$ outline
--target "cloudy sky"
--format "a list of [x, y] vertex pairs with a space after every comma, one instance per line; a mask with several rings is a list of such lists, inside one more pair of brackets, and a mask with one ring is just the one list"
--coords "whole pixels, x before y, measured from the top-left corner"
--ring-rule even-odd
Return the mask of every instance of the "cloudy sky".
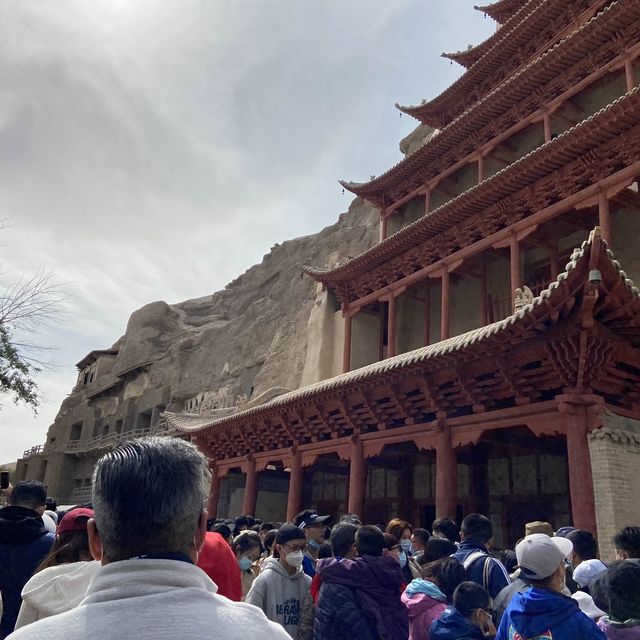
[[58, 0], [0, 0], [0, 219], [8, 219], [10, 227], [0, 232], [0, 286], [5, 287], [41, 268], [52, 268], [65, 293], [64, 318], [38, 336], [41, 343], [54, 347], [54, 368], [37, 376], [43, 397], [38, 416], [0, 397], [0, 463], [17, 459], [25, 449], [42, 442], [59, 406], [76, 380], [74, 364], [91, 349], [109, 347], [124, 331], [130, 312], [158, 298], [172, 302], [213, 293], [257, 261], [277, 242], [318, 231], [347, 209], [350, 199], [337, 184], [338, 178], [362, 180], [387, 169], [401, 159], [397, 144], [417, 123], [396, 110], [393, 103], [415, 104], [440, 92], [461, 73], [461, 68], [438, 56], [482, 41], [495, 30], [494, 22], [473, 10], [472, 0]]

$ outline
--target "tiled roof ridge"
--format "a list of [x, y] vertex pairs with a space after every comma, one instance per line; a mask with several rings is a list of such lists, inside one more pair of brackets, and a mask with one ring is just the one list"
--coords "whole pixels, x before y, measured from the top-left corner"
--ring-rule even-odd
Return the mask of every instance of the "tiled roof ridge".
[[498, 0], [486, 5], [474, 5], [474, 9], [482, 12], [499, 22], [499, 19], [494, 16], [499, 16], [505, 13], [510, 13], [511, 17], [521, 9], [524, 3], [524, 0]]
[[[467, 49], [454, 52], [445, 52], [441, 54], [441, 57], [454, 61], [468, 69], [474, 64], [489, 50], [493, 47], [496, 41], [504, 35], [499, 29], [481, 43], [473, 46], [470, 45]], [[503, 29], [508, 31], [510, 27], [508, 23], [516, 18], [517, 14], [525, 7], [526, 0], [501, 0], [498, 2], [484, 6], [479, 6], [475, 5], [474, 9], [483, 12], [501, 24]], [[492, 12], [491, 8], [498, 4], [515, 5], [513, 10], [508, 9], [504, 12], [510, 14], [502, 20], [496, 16], [502, 15], [502, 11]]]
[[[580, 27], [560, 40], [548, 50], [528, 63], [514, 74], [505, 79], [496, 87], [488, 93], [480, 100], [469, 107], [443, 128], [437, 136], [432, 136], [410, 154], [401, 160], [386, 171], [368, 182], [358, 182], [339, 180], [340, 185], [353, 192], [362, 190], [367, 187], [372, 188], [384, 188], [381, 183], [400, 168], [416, 158], [418, 154], [426, 155], [430, 148], [445, 144], [447, 136], [459, 128], [461, 122], [485, 105], [491, 103], [497, 95], [516, 82], [534, 67], [547, 62], [551, 57], [555, 55], [574, 38], [581, 37], [583, 32], [591, 28], [609, 12], [622, 5], [621, 0], [616, 0], [599, 13], [594, 16]], [[400, 106], [396, 102], [396, 107]]]
[[404, 238], [412, 236], [416, 231], [431, 220], [467, 200], [488, 189], [497, 182], [517, 172], [534, 158], [555, 149], [562, 149], [564, 144], [571, 141], [576, 132], [582, 129], [588, 130], [592, 128], [600, 129], [598, 120], [606, 118], [608, 122], [611, 117], [611, 111], [618, 109], [623, 102], [637, 100], [640, 96], [640, 86], [604, 107], [585, 120], [575, 125], [555, 138], [545, 143], [503, 169], [421, 217], [389, 236], [384, 240], [351, 259], [332, 269], [321, 269], [303, 265], [303, 270], [313, 277], [323, 278], [328, 274], [338, 277], [342, 274], [350, 274], [352, 268], [367, 265], [371, 257], [385, 255], [390, 247], [401, 242]]
[[[564, 271], [544, 290], [529, 303], [512, 315], [500, 321], [474, 329], [465, 333], [409, 352], [394, 356], [352, 371], [335, 376], [282, 395], [266, 403], [208, 423], [202, 424], [197, 431], [226, 424], [241, 419], [249, 418], [269, 410], [279, 408], [311, 396], [318, 396], [338, 388], [350, 385], [431, 359], [458, 351], [501, 332], [521, 321], [536, 309], [543, 306], [545, 302], [562, 284], [577, 267], [581, 260], [589, 260], [594, 237], [601, 234], [597, 226], [579, 248], [574, 249]], [[640, 299], [640, 291], [626, 275], [610, 250], [606, 249], [606, 244], [602, 240], [600, 249], [613, 266], [627, 288], [636, 299]], [[177, 426], [179, 422], [179, 414], [174, 414], [168, 417]]]
[[511, 18], [515, 23], [512, 28], [508, 23], [496, 31], [488, 40], [495, 38], [495, 41], [482, 57], [469, 69], [436, 97], [419, 105], [396, 105], [399, 110], [419, 119], [413, 112], [424, 110], [440, 101], [444, 100], [463, 84], [469, 83], [470, 74], [476, 74], [484, 70], [476, 65], [487, 65], [489, 60], [486, 56], [494, 56], [495, 52], [513, 33], [516, 29], [520, 28], [535, 14], [546, 9], [547, 5], [561, 0], [529, 0], [518, 13]]

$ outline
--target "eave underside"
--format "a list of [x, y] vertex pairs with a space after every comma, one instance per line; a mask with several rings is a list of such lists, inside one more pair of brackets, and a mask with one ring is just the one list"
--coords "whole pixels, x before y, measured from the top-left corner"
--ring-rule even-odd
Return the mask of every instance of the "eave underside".
[[[264, 405], [196, 428], [181, 429], [218, 460], [231, 459], [259, 452], [384, 431], [386, 437], [393, 438], [394, 430], [410, 430], [424, 424], [426, 429], [435, 428], [439, 419], [464, 421], [490, 413], [530, 407], [552, 402], [569, 390], [594, 394], [608, 404], [636, 411], [640, 403], [640, 302], [637, 291], [596, 235], [592, 234], [591, 240], [575, 251], [565, 273], [527, 307], [508, 319], [428, 347], [422, 348], [284, 395]], [[594, 303], [594, 288], [586, 280], [591, 268], [599, 269], [603, 278]], [[179, 415], [168, 414], [168, 422], [180, 425]]]

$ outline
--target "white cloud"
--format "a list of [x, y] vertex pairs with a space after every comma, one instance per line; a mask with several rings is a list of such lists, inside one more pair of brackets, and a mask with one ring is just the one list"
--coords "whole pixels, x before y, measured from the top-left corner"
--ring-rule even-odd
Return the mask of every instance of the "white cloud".
[[24, 449], [43, 442], [46, 429], [75, 380], [74, 365], [89, 349], [110, 346], [124, 331], [131, 311], [159, 298], [173, 302], [214, 292], [261, 258], [275, 242], [320, 230], [347, 208], [350, 198], [341, 194], [337, 178], [362, 179], [385, 170], [401, 159], [396, 143], [417, 124], [394, 109], [393, 102], [416, 103], [443, 90], [461, 71], [438, 57], [442, 50], [460, 50], [489, 36], [495, 25], [472, 10], [474, 0], [450, 0], [444, 4], [419, 0], [315, 0], [180, 0], [106, 0], [0, 1], [0, 218], [11, 217], [13, 225], [0, 239], [1, 284], [44, 265], [53, 267], [69, 293], [65, 320], [42, 339], [58, 346], [58, 369], [38, 376], [46, 400], [37, 419], [6, 401], [0, 416], [0, 462], [14, 458]]

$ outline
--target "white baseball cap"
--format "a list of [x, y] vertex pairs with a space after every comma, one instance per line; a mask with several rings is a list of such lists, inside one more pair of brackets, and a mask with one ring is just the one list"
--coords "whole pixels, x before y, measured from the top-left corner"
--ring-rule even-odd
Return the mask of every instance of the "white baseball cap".
[[573, 573], [573, 578], [580, 588], [586, 587], [592, 579], [607, 569], [606, 565], [601, 561], [597, 559], [590, 559], [582, 562], [576, 567]]
[[543, 580], [551, 576], [561, 563], [573, 551], [573, 544], [569, 539], [556, 537], [552, 538], [545, 534], [535, 533], [527, 536], [516, 545], [516, 556], [519, 568], [523, 577], [533, 580]]

